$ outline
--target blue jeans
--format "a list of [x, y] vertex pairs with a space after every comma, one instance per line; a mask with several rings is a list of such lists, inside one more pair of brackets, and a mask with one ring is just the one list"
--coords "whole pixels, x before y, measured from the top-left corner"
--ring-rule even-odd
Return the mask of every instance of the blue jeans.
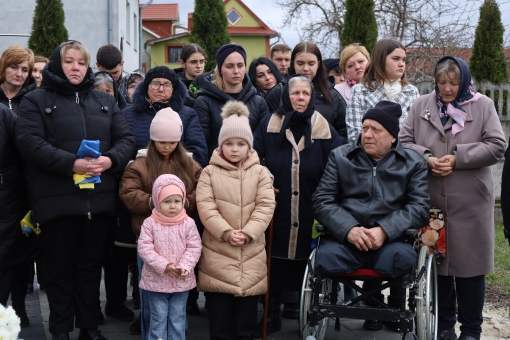
[[[139, 288], [140, 294], [140, 298], [141, 306], [140, 310], [141, 330], [141, 336], [143, 340], [147, 340], [149, 335], [149, 331], [151, 330], [151, 309], [149, 301], [148, 291], [143, 289]], [[138, 276], [138, 280], [139, 284], [141, 280], [141, 275], [144, 264], [143, 260], [142, 260], [137, 251], [137, 256]], [[187, 318], [185, 318], [185, 329], [186, 335], [188, 329]], [[165, 339], [164, 337], [161, 339]]]
[[160, 339], [177, 340], [186, 340], [186, 304], [188, 292], [164, 293], [146, 291], [149, 300], [150, 310], [150, 330], [148, 330], [148, 336], [147, 340], [156, 340]]

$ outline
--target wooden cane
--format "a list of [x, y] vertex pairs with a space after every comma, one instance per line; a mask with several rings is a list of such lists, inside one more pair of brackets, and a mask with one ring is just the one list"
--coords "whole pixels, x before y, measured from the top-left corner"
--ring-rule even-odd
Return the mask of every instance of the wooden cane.
[[[269, 303], [271, 268], [272, 251], [273, 233], [274, 215], [270, 222], [268, 229], [267, 255], [267, 290], [265, 295], [264, 304], [263, 323], [262, 340], [266, 340], [267, 336], [267, 331], [268, 313]], [[273, 189], [276, 195], [279, 191], [278, 189]]]

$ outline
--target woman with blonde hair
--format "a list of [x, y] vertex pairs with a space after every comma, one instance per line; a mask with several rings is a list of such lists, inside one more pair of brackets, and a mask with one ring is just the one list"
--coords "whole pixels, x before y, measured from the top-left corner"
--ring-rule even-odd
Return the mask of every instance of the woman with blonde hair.
[[340, 58], [340, 69], [345, 79], [345, 81], [339, 84], [334, 87], [340, 94], [346, 105], [347, 105], [352, 91], [352, 87], [358, 83], [360, 83], [367, 67], [370, 61], [370, 54], [364, 46], [356, 43], [349, 45], [343, 49]]
[[36, 81], [32, 75], [34, 64], [34, 55], [32, 51], [19, 45], [13, 45], [4, 50], [0, 58], [0, 102], [16, 112], [24, 95], [30, 91], [36, 89], [37, 85]]
[[[102, 91], [93, 90], [94, 74], [89, 66], [90, 54], [86, 47], [76, 41], [68, 41], [55, 48], [52, 60], [44, 69], [44, 82], [41, 89], [28, 93], [20, 104], [16, 124], [16, 133], [19, 149], [26, 162], [29, 174], [30, 200], [34, 225], [40, 225], [44, 269], [46, 274], [45, 283], [50, 310], [49, 329], [53, 340], [67, 340], [74, 327], [81, 328], [78, 340], [105, 340], [98, 329], [99, 320], [96, 316], [102, 267], [111, 227], [117, 223], [118, 197], [118, 179], [134, 151], [134, 138], [115, 101], [114, 97]], [[97, 153], [84, 155], [79, 152], [84, 141], [99, 141]], [[80, 184], [86, 177], [100, 176], [100, 182], [84, 187]]]

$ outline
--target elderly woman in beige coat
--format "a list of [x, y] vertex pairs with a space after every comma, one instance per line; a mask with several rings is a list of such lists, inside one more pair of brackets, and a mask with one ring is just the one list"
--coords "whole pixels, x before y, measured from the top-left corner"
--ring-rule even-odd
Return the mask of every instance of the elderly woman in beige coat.
[[249, 111], [244, 103], [230, 100], [222, 109], [223, 123], [218, 137], [219, 147], [214, 150], [209, 165], [203, 171], [198, 184], [196, 194], [197, 206], [201, 220], [205, 228], [202, 239], [203, 247], [199, 267], [198, 289], [207, 293], [209, 308], [210, 339], [251, 339], [250, 334], [254, 332], [256, 325], [258, 295], [265, 294], [267, 287], [267, 272], [264, 233], [272, 217], [275, 206], [274, 190], [267, 169], [261, 165], [257, 154], [253, 149], [253, 137], [249, 123]]
[[429, 190], [432, 206], [443, 209], [445, 217], [446, 243], [446, 255], [438, 268], [439, 309], [438, 340], [452, 340], [457, 339], [454, 326], [457, 320], [455, 312], [457, 303], [461, 334], [459, 339], [464, 340], [479, 339], [481, 334], [482, 314], [485, 291], [485, 275], [494, 269], [493, 257], [494, 249], [494, 184], [490, 166], [496, 163], [503, 157], [506, 145], [504, 134], [492, 100], [474, 90], [467, 64], [459, 58], [447, 56], [440, 59], [435, 70], [435, 91], [415, 100], [399, 136], [402, 142], [413, 148], [426, 158], [429, 169]]

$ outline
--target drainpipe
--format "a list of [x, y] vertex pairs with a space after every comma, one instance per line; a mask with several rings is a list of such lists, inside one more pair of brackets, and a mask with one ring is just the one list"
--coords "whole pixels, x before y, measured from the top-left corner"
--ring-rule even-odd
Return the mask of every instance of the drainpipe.
[[113, 23], [112, 4], [112, 0], [108, 0], [108, 44], [112, 44], [113, 40]]
[[[142, 23], [142, 10], [153, 2], [153, 0], [149, 0], [149, 1], [140, 7], [139, 8], [139, 69], [142, 70], [143, 70], [142, 65], [142, 45], [143, 47], [142, 38], [142, 30], [143, 32]], [[144, 46], [143, 49], [145, 50]]]

